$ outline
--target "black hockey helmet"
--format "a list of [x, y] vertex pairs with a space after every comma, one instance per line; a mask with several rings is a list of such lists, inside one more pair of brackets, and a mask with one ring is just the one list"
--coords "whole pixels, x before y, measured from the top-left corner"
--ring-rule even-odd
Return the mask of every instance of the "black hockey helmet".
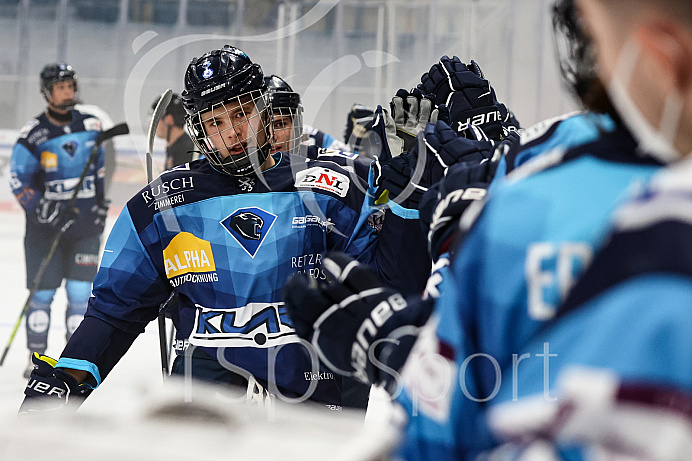
[[[251, 61], [247, 54], [235, 47], [225, 44], [221, 49], [213, 50], [198, 58], [193, 58], [188, 66], [185, 76], [185, 90], [181, 93], [182, 104], [187, 114], [186, 121], [188, 131], [200, 151], [218, 171], [237, 176], [241, 176], [257, 172], [270, 154], [271, 124], [271, 112], [261, 67]], [[229, 108], [237, 108], [242, 106], [243, 121], [230, 120]], [[227, 116], [227, 127], [219, 129], [217, 123], [210, 125], [211, 119]]]
[[60, 108], [69, 111], [73, 106], [79, 102], [78, 93], [78, 85], [76, 72], [74, 70], [69, 64], [63, 62], [46, 64], [41, 71], [40, 76], [40, 90], [47, 102], [51, 103], [51, 93], [53, 85], [59, 82], [69, 80], [73, 80], [75, 94], [73, 102]]
[[188, 66], [185, 76], [185, 89], [182, 94], [182, 101], [187, 114], [191, 115], [211, 109], [212, 105], [254, 90], [265, 90], [262, 68], [257, 64], [252, 62], [246, 53], [235, 47], [224, 44], [223, 48], [210, 51], [199, 58], [193, 58]]
[[[174, 120], [174, 124], [179, 127], [185, 126], [185, 120], [186, 112], [183, 106], [182, 99], [180, 95], [176, 93], [172, 93], [171, 99], [167, 107], [164, 115], [172, 115]], [[159, 95], [153, 102], [150, 109], [154, 110], [160, 99]]]
[[[281, 151], [288, 152], [296, 155], [300, 154], [300, 146], [303, 139], [303, 109], [299, 93], [295, 92], [289, 84], [282, 78], [276, 75], [264, 76], [264, 81], [266, 85], [273, 114], [273, 129], [272, 152]], [[286, 123], [290, 120], [290, 126]]]
[[271, 104], [273, 109], [280, 107], [297, 108], [301, 103], [300, 95], [296, 92], [294, 92], [291, 86], [282, 78], [276, 75], [264, 76], [264, 81], [267, 87]]

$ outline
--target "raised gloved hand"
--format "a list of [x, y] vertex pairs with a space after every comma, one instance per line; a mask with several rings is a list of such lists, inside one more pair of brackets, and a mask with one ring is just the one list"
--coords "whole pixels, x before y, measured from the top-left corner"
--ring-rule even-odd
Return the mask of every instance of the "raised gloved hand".
[[433, 104], [431, 96], [424, 96], [420, 89], [416, 88], [409, 92], [403, 89], [398, 90], [390, 103], [390, 108], [396, 129], [396, 134], [403, 142], [403, 148], [402, 152], [410, 152], [415, 142], [416, 135], [425, 129], [426, 123], [437, 120], [430, 120], [433, 115]]
[[36, 219], [39, 224], [48, 225], [61, 232], [65, 232], [76, 220], [78, 213], [76, 208], [67, 206], [67, 202], [42, 198], [39, 203], [36, 209]]
[[[401, 294], [383, 284], [374, 272], [343, 253], [333, 252], [323, 258], [322, 268], [327, 275], [328, 282], [319, 282], [308, 274], [298, 273], [291, 277], [284, 288], [284, 301], [298, 335], [311, 342], [322, 361], [332, 370], [343, 375], [355, 378], [367, 384], [381, 384], [392, 378], [391, 374], [384, 373], [382, 365], [373, 362], [373, 358], [396, 370], [402, 365], [407, 354], [393, 354], [392, 348], [411, 347], [414, 339], [408, 334], [399, 334], [401, 326], [409, 333], [411, 327], [421, 327], [432, 312], [432, 304], [425, 302], [409, 304]], [[390, 357], [397, 357], [396, 363], [386, 360]]]
[[[421, 149], [420, 142], [415, 146], [411, 153], [410, 160], [413, 172], [412, 182], [427, 189], [441, 180], [450, 166], [460, 162], [474, 162], [478, 163], [492, 155], [493, 147], [492, 141], [469, 139], [457, 136], [456, 132], [443, 122], [438, 122], [434, 125], [429, 123], [424, 132], [424, 142], [425, 150]], [[474, 127], [473, 131], [478, 138], [483, 139], [485, 134], [479, 129]]]
[[455, 56], [451, 58], [445, 55], [421, 77], [421, 83], [417, 86], [426, 94], [434, 94], [434, 103], [438, 106], [443, 104], [448, 107], [451, 125], [460, 136], [466, 136], [466, 132], [471, 124], [479, 126], [486, 132], [489, 138], [498, 141], [502, 139], [503, 135], [501, 110], [493, 89], [476, 62], [472, 60], [468, 65]]
[[347, 116], [347, 121], [344, 136], [344, 142], [352, 148], [353, 152], [357, 152], [364, 139], [366, 139], [370, 130], [372, 129], [374, 112], [372, 108], [361, 104], [354, 103], [351, 108]]
[[[378, 187], [375, 204], [383, 204], [391, 200], [409, 209], [418, 209], [422, 195], [433, 185], [442, 179], [450, 166], [459, 162], [479, 162], [492, 156], [493, 144], [487, 140], [468, 139], [460, 137], [444, 122], [439, 121], [434, 124], [428, 124], [424, 132], [419, 135], [411, 152], [379, 165], [374, 165], [373, 169]], [[484, 133], [478, 127], [472, 127], [470, 132], [480, 139], [486, 139]]]
[[24, 392], [25, 398], [19, 409], [19, 414], [34, 412], [48, 411], [65, 408], [69, 405], [69, 409], [76, 409], [93, 390], [89, 385], [79, 384], [75, 378], [59, 368], [54, 368], [56, 361], [50, 357], [34, 353], [32, 357], [33, 369]]
[[102, 228], [105, 227], [108, 211], [110, 204], [110, 200], [106, 199], [101, 199], [97, 204], [93, 205], [91, 211], [94, 218], [94, 224]]

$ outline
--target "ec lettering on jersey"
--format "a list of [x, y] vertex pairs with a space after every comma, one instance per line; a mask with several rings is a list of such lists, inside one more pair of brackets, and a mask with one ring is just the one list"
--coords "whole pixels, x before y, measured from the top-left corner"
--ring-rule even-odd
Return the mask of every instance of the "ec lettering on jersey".
[[40, 160], [41, 166], [46, 172], [50, 172], [57, 171], [58, 167], [58, 155], [49, 151], [42, 151]]
[[329, 169], [321, 167], [313, 167], [296, 173], [295, 187], [299, 189], [303, 188], [320, 189], [337, 195], [341, 197], [346, 197], [349, 187], [350, 181], [347, 176]]
[[188, 232], [181, 232], [174, 237], [163, 251], [164, 265], [166, 276], [174, 287], [186, 282], [212, 282], [218, 280], [215, 264], [210, 242], [199, 238]]
[[210, 347], [245, 347], [266, 348], [291, 343], [299, 342], [287, 313], [285, 306], [280, 302], [275, 303], [250, 303], [241, 307], [230, 309], [212, 309], [196, 304], [197, 312], [195, 322], [189, 341], [192, 345]]
[[238, 209], [219, 222], [248, 254], [252, 258], [254, 258], [277, 218], [277, 216], [262, 209], [255, 207]]

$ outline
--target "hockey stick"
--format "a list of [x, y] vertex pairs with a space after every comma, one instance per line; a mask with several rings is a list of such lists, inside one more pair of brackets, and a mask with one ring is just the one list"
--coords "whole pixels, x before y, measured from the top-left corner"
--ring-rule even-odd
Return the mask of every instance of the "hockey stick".
[[[7, 344], [0, 359], [0, 366], [2, 366], [21, 323], [22, 318], [26, 315], [31, 300], [38, 289], [40, 283], [46, 270], [54, 255], [64, 231], [62, 228], [57, 233], [52, 242], [50, 249], [42, 261], [32, 283], [29, 294], [15, 324]], [[104, 142], [116, 136], [127, 134], [129, 133], [129, 129], [126, 123], [121, 123], [106, 131], [100, 132], [97, 136], [93, 147], [78, 180], [71, 197], [66, 204], [66, 209], [73, 208], [85, 178], [92, 164], [97, 156], [100, 145]]]
[[[148, 141], [146, 155], [147, 182], [151, 183], [153, 179], [152, 166], [152, 154], [155, 134], [158, 124], [164, 116], [166, 109], [170, 102], [172, 97], [172, 89], [167, 89], [162, 93], [156, 106], [149, 126], [148, 135]], [[167, 341], [165, 318], [164, 312], [166, 307], [172, 296], [169, 296], [168, 300], [160, 306], [157, 320], [158, 324], [159, 344], [163, 378], [165, 379], [169, 374], [169, 365]]]

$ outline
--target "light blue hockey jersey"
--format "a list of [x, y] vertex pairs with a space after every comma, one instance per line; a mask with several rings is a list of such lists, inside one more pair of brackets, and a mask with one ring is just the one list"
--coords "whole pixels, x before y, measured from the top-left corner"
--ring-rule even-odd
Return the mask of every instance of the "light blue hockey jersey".
[[447, 276], [443, 280], [436, 308], [437, 327], [430, 351], [446, 366], [446, 373], [430, 374], [428, 383], [419, 384], [417, 388], [436, 387], [443, 389], [432, 403], [411, 392], [401, 399], [411, 415], [417, 405], [418, 415], [410, 418], [401, 455], [408, 459], [472, 459], [475, 454], [496, 444], [483, 421], [482, 412], [504, 384], [498, 376], [526, 351], [527, 342], [555, 315], [558, 306], [601, 243], [607, 228], [608, 217], [632, 187], [645, 181], [660, 167], [659, 163], [647, 157], [636, 156], [634, 139], [621, 128], [611, 133], [603, 132], [595, 143], [588, 136], [585, 143], [569, 150], [557, 149], [543, 153], [514, 171], [498, 184], [458, 251]]
[[[642, 424], [669, 425], [671, 439], [648, 440], [652, 452], [672, 454], [682, 437], [692, 438], [692, 432], [681, 432], [677, 420], [689, 418], [692, 399], [692, 372], [689, 365], [692, 360], [692, 172], [689, 164], [664, 170], [615, 212], [609, 238], [558, 310], [558, 314], [522, 350], [532, 358], [519, 363], [516, 374], [504, 374], [502, 387], [493, 403], [504, 405], [494, 416], [499, 425], [511, 410], [513, 400], [520, 399], [515, 405], [524, 405], [523, 397], [538, 397], [544, 409], [548, 400], [556, 400], [560, 380], [576, 368], [602, 370], [610, 374], [607, 380], [617, 380], [619, 386], [600, 418], [608, 419], [622, 406], [638, 408], [643, 420], [628, 427], [625, 419], [609, 434], [611, 444], [635, 447], [638, 431]], [[581, 445], [583, 450], [571, 450], [571, 459], [589, 459], [583, 456], [589, 449], [589, 442]], [[579, 387], [597, 396], [598, 383], [582, 383]], [[571, 415], [567, 412], [560, 423], [564, 424]], [[514, 391], [508, 383], [511, 378], [515, 380]], [[552, 429], [560, 430], [554, 423]], [[534, 359], [538, 352], [542, 357]]]
[[[101, 130], [101, 123], [94, 116], [73, 110], [71, 122], [64, 126], [58, 126], [49, 121], [44, 113], [31, 120], [22, 130], [19, 138], [13, 149], [10, 165], [10, 184], [12, 191], [27, 214], [27, 225], [41, 226], [36, 221], [35, 211], [41, 198], [67, 202], [74, 193], [74, 189], [93, 148], [97, 136]], [[99, 148], [95, 160], [89, 168], [78, 193], [75, 205], [79, 210], [77, 220], [65, 233], [65, 237], [76, 237], [101, 234], [104, 226], [95, 224], [95, 216], [92, 208], [104, 198], [104, 179], [105, 175], [103, 150]], [[55, 232], [52, 228], [44, 226], [49, 233]]]

